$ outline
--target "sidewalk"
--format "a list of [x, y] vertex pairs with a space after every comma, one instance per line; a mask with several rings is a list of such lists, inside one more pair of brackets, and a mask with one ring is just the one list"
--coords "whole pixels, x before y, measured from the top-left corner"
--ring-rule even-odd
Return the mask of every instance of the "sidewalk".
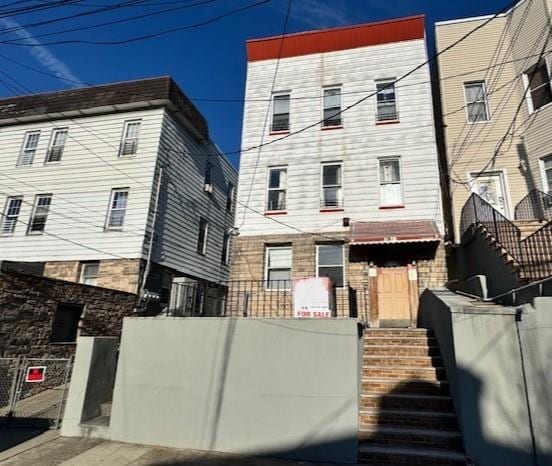
[[0, 452], [0, 466], [11, 466], [94, 466], [98, 465], [111, 466], [121, 466], [125, 465], [140, 466], [190, 466], [195, 465], [218, 466], [322, 466], [322, 463], [314, 463], [263, 458], [246, 457], [213, 452], [174, 449], [150, 446], [119, 443], [93, 439], [71, 438], [60, 437], [56, 431], [47, 431], [42, 434], [5, 451]]

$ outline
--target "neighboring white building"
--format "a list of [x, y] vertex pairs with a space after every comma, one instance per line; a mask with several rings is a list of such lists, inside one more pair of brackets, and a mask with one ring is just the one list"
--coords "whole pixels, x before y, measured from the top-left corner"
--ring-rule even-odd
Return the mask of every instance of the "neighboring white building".
[[227, 162], [210, 139], [206, 120], [169, 77], [156, 78], [4, 99], [0, 103], [0, 260], [28, 263], [43, 263], [45, 276], [134, 292], [140, 290], [147, 262], [151, 258], [146, 289], [162, 294], [165, 302], [173, 277], [188, 277], [199, 281], [218, 282], [228, 278], [228, 231], [234, 220], [234, 188], [237, 182], [236, 170]]
[[[235, 245], [232, 278], [247, 280], [273, 280], [328, 275], [339, 287], [348, 283], [368, 287], [369, 277], [390, 274], [389, 265], [398, 266], [397, 275], [400, 284], [399, 300], [404, 299], [406, 313], [416, 304], [408, 304], [409, 289], [435, 284], [442, 284], [446, 279], [443, 248], [439, 246], [443, 228], [442, 209], [429, 68], [426, 64], [398, 82], [394, 82], [427, 60], [423, 17], [419, 16], [341, 28], [300, 33], [248, 41], [248, 66], [236, 224], [241, 232]], [[384, 296], [379, 304], [381, 320], [404, 320], [386, 308]], [[408, 265], [415, 268], [413, 261], [418, 262], [418, 279], [414, 270], [404, 283]]]

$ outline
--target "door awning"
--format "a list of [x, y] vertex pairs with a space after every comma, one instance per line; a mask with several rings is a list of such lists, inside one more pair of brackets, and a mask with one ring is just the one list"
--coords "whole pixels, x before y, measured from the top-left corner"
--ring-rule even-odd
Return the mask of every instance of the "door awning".
[[437, 242], [441, 241], [441, 235], [434, 221], [428, 220], [400, 220], [396, 221], [376, 222], [356, 222], [352, 224], [351, 245], [367, 245], [390, 244], [412, 243], [423, 242]]

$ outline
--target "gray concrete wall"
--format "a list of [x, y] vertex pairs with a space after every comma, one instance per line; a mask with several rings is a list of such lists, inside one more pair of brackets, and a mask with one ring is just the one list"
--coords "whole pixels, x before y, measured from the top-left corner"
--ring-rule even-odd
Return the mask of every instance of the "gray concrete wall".
[[77, 347], [65, 411], [63, 419], [61, 432], [63, 436], [93, 436], [94, 432], [100, 437], [107, 432], [96, 432], [92, 429], [81, 424], [83, 422], [100, 415], [101, 404], [110, 401], [112, 397], [117, 363], [117, 351], [119, 343], [119, 338], [113, 337], [79, 337], [77, 343]]
[[356, 320], [324, 320], [197, 318], [126, 318], [124, 324], [110, 425], [110, 438], [117, 441], [247, 454], [266, 455], [308, 460], [347, 463], [357, 462], [357, 446], [359, 383], [359, 335]]
[[[540, 465], [552, 464], [552, 449], [550, 445], [552, 418], [551, 399], [552, 385], [549, 373], [552, 368], [550, 362], [551, 321], [552, 307], [545, 312], [542, 306], [525, 306], [519, 323], [521, 345], [516, 326], [516, 308], [482, 303], [466, 299], [447, 290], [429, 290], [421, 297], [420, 312], [420, 324], [434, 330], [441, 350], [467, 453], [479, 466], [501, 466], [506, 465], [535, 466], [530, 418], [532, 415], [538, 454], [541, 458]], [[531, 405], [529, 409], [525, 393], [529, 393]]]

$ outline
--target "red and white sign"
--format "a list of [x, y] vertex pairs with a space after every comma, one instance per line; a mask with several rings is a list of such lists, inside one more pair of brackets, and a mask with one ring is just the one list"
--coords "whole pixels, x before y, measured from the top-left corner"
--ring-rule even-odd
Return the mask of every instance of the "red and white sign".
[[330, 279], [326, 277], [312, 277], [310, 278], [298, 279], [294, 280], [294, 291], [293, 295], [294, 311], [294, 317], [299, 318], [330, 318], [332, 315], [331, 304], [331, 297], [332, 287]]
[[27, 368], [25, 382], [30, 383], [36, 383], [45, 381], [45, 376], [46, 366], [31, 366]]

